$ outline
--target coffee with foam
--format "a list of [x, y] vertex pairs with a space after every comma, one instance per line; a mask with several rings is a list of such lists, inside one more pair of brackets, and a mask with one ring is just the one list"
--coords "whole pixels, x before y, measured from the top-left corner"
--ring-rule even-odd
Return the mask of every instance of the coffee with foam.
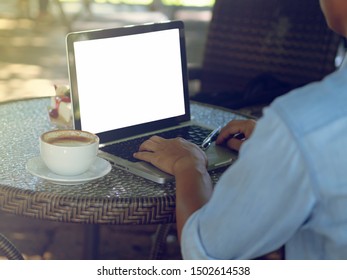
[[59, 175], [66, 176], [73, 176], [78, 175], [87, 171], [95, 161], [98, 152], [99, 140], [98, 136], [89, 132], [78, 130], [54, 130], [42, 134], [40, 138], [40, 151], [42, 160], [51, 171]]
[[47, 140], [47, 144], [48, 143], [59, 146], [66, 146], [70, 147], [87, 145], [91, 144], [95, 142], [95, 140], [93, 137], [92, 139], [87, 137], [79, 136], [60, 136], [62, 137], [58, 137]]

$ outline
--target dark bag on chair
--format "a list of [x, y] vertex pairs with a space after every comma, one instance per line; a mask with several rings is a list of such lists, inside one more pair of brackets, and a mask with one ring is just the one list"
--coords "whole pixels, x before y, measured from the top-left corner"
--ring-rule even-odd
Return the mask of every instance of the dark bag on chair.
[[231, 109], [238, 109], [244, 107], [256, 105], [265, 105], [271, 103], [275, 98], [288, 92], [294, 88], [294, 86], [280, 80], [273, 75], [269, 74], [263, 74], [256, 77], [250, 81], [243, 92], [236, 92], [228, 91], [208, 93], [200, 93], [190, 98], [195, 101], [211, 104], [224, 107]]

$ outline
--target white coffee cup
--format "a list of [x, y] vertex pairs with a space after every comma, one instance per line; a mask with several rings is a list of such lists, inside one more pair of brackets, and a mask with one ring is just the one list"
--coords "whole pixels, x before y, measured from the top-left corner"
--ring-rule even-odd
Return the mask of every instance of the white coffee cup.
[[92, 165], [96, 159], [99, 145], [99, 137], [96, 135], [89, 132], [78, 130], [53, 130], [42, 134], [40, 137], [40, 154], [43, 161], [50, 170], [58, 175], [67, 176], [72, 176], [81, 174], [87, 171]]

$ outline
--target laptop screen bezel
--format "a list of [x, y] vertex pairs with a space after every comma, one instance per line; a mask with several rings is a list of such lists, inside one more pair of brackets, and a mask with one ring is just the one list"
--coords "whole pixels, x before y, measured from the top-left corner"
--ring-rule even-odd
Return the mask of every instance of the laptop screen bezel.
[[156, 130], [158, 130], [177, 125], [183, 122], [189, 121], [191, 117], [190, 114], [187, 64], [185, 39], [184, 24], [182, 21], [169, 21], [165, 22], [136, 25], [106, 29], [92, 30], [77, 32], [73, 32], [66, 35], [66, 48], [68, 64], [68, 71], [69, 75], [73, 117], [73, 121], [74, 129], [82, 130], [81, 121], [79, 114], [79, 94], [77, 82], [77, 77], [75, 59], [74, 43], [81, 41], [124, 36], [171, 29], [178, 29], [179, 33], [181, 56], [182, 79], [185, 109], [185, 114], [174, 117], [132, 126], [99, 133], [97, 133], [100, 139], [100, 144], [101, 144], [145, 133]]

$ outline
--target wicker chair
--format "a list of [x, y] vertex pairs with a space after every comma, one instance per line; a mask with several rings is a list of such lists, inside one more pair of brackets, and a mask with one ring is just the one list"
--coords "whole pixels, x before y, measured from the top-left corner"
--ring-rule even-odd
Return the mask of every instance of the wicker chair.
[[11, 260], [24, 260], [24, 259], [22, 255], [12, 242], [6, 237], [2, 234], [0, 232], [0, 255], [4, 256], [8, 259]]
[[327, 26], [319, 5], [319, 0], [216, 0], [208, 33], [202, 67], [198, 69], [190, 69], [190, 80], [199, 79], [201, 84], [199, 93], [190, 97], [194, 100], [236, 109], [246, 106], [257, 104], [267, 104], [279, 95], [283, 94], [292, 89], [323, 78], [335, 69], [335, 59], [341, 38], [330, 30]]

